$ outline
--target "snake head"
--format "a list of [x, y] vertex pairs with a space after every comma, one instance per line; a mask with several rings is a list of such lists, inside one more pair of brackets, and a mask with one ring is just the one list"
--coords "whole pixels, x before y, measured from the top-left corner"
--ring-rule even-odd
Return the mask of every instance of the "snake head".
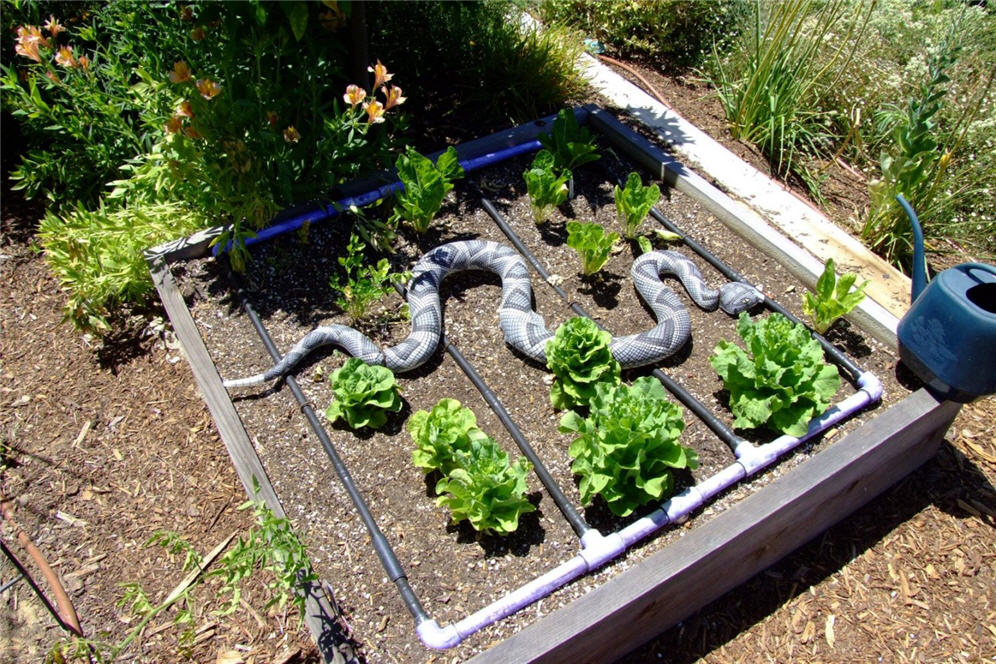
[[760, 290], [751, 285], [740, 282], [728, 282], [720, 287], [720, 308], [729, 315], [736, 316], [740, 313], [748, 310], [765, 301], [765, 296]]

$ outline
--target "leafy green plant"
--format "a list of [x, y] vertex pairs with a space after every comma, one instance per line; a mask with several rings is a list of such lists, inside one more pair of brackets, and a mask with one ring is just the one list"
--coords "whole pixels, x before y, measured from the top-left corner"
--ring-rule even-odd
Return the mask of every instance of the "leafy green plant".
[[404, 154], [399, 156], [396, 163], [399, 178], [405, 189], [397, 194], [398, 208], [395, 212], [394, 219], [405, 219], [418, 234], [425, 233], [438, 212], [447, 193], [453, 189], [453, 181], [464, 176], [464, 171], [459, 162], [455, 148], [449, 147], [437, 160], [436, 164], [409, 146]]
[[47, 212], [40, 224], [39, 235], [46, 261], [68, 295], [64, 316], [79, 329], [101, 333], [110, 330], [109, 316], [111, 311], [124, 304], [142, 303], [154, 287], [143, 254], [145, 249], [193, 232], [207, 224], [202, 212], [177, 203], [149, 203], [123, 209], [110, 208], [100, 205], [95, 209], [88, 209], [80, 205], [63, 213]]
[[620, 238], [616, 232], [606, 233], [604, 228], [596, 222], [581, 222], [573, 220], [568, 222], [566, 226], [568, 233], [567, 244], [577, 252], [582, 262], [582, 274], [587, 275], [592, 275], [599, 271], [608, 260], [615, 242]]
[[413, 464], [427, 472], [438, 471], [444, 475], [456, 466], [455, 453], [468, 451], [472, 441], [487, 438], [486, 434], [477, 427], [476, 415], [470, 409], [462, 406], [456, 399], [443, 398], [429, 411], [420, 410], [412, 414], [407, 423], [407, 429], [416, 445], [412, 455]]
[[677, 443], [684, 426], [680, 408], [668, 400], [667, 392], [655, 378], [646, 376], [637, 379], [632, 385], [603, 383], [597, 384], [590, 405], [590, 414], [586, 419], [574, 411], [567, 412], [560, 421], [559, 431], [576, 435], [568, 451], [573, 460], [572, 472], [581, 476], [579, 488], [583, 504], [589, 505], [596, 494], [602, 496], [611, 511], [618, 516], [628, 516], [638, 507], [652, 500], [660, 500], [674, 491], [673, 470], [698, 467], [697, 452]]
[[870, 282], [866, 280], [852, 291], [858, 275], [853, 273], [846, 273], [837, 279], [834, 260], [830, 258], [826, 262], [824, 271], [817, 282], [815, 292], [804, 293], [803, 312], [811, 319], [813, 328], [819, 334], [825, 334], [837, 319], [852, 311], [865, 297], [864, 291]]
[[437, 506], [448, 507], [454, 524], [466, 519], [475, 530], [485, 533], [507, 534], [513, 532], [518, 528], [520, 516], [537, 508], [524, 497], [527, 489], [526, 478], [533, 465], [522, 456], [513, 465], [509, 461], [509, 456], [489, 437], [471, 439], [469, 449], [457, 451], [454, 455], [455, 466], [435, 485]]
[[593, 135], [587, 127], [580, 127], [572, 109], [561, 109], [553, 123], [552, 130], [549, 134], [541, 134], [536, 137], [544, 147], [551, 152], [554, 158], [554, 166], [556, 170], [570, 172], [577, 167], [596, 160], [600, 158]]
[[554, 156], [550, 151], [543, 149], [537, 153], [529, 169], [523, 172], [523, 177], [526, 185], [535, 224], [541, 224], [545, 222], [554, 209], [565, 202], [568, 196], [568, 189], [567, 182], [570, 177], [570, 173], [565, 171], [557, 172], [554, 165]]
[[837, 368], [825, 362], [822, 349], [803, 324], [795, 324], [776, 312], [755, 322], [745, 313], [741, 313], [737, 326], [738, 333], [745, 343], [747, 351], [726, 340], [719, 341], [709, 362], [723, 380], [725, 389], [730, 393], [730, 406], [735, 417], [734, 426], [744, 428], [757, 428], [766, 426], [793, 436], [805, 435], [810, 419], [824, 413], [840, 384]]
[[645, 187], [638, 173], [632, 171], [629, 175], [623, 188], [616, 185], [613, 191], [620, 222], [624, 230], [623, 236], [630, 240], [635, 239], [640, 225], [651, 209], [660, 200], [660, 187], [655, 183]]
[[370, 315], [372, 305], [393, 290], [392, 284], [405, 282], [409, 277], [408, 273], [390, 273], [391, 266], [387, 258], [381, 258], [375, 263], [368, 263], [364, 253], [366, 246], [357, 233], [351, 233], [345, 256], [338, 257], [338, 263], [344, 268], [344, 274], [335, 273], [330, 277], [329, 286], [339, 294], [335, 302], [347, 315], [354, 324]]
[[558, 410], [587, 406], [594, 394], [596, 386], [603, 383], [618, 383], [620, 379], [620, 365], [612, 355], [610, 347], [612, 334], [598, 328], [593, 320], [583, 317], [572, 317], [558, 327], [553, 338], [548, 341], [545, 349], [547, 366], [556, 377], [551, 389], [550, 397], [553, 407]]
[[400, 389], [391, 370], [382, 366], [369, 365], [357, 358], [350, 358], [338, 369], [332, 373], [331, 382], [334, 399], [326, 411], [326, 416], [331, 423], [343, 418], [353, 430], [365, 427], [376, 429], [382, 427], [386, 422], [388, 412], [395, 413], [400, 411], [403, 405], [400, 395]]

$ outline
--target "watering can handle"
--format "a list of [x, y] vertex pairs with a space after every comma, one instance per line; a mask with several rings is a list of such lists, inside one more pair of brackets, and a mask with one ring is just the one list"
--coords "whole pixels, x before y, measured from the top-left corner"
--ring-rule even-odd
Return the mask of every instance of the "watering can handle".
[[912, 282], [911, 305], [927, 286], [923, 231], [916, 213], [902, 194], [897, 194], [896, 199], [909, 217], [913, 232], [914, 240], [914, 250], [912, 270]]

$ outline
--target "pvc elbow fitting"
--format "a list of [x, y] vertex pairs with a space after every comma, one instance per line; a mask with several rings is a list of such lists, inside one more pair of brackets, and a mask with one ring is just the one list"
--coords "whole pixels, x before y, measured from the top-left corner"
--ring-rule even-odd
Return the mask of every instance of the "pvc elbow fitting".
[[425, 646], [438, 650], [443, 650], [451, 648], [459, 644], [464, 639], [453, 624], [440, 626], [435, 619], [427, 619], [419, 623], [416, 627], [416, 632]]

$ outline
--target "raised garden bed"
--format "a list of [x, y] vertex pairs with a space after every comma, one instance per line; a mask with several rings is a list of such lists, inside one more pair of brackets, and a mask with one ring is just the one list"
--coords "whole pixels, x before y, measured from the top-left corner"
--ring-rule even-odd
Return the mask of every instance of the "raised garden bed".
[[[447, 513], [433, 504], [431, 485], [411, 462], [412, 441], [403, 425], [411, 411], [430, 409], [442, 397], [456, 398], [475, 412], [480, 426], [516, 457], [519, 451], [488, 402], [460, 368], [461, 360], [473, 365], [584, 522], [606, 535], [632, 526], [639, 516], [676, 521], [591, 573], [583, 575], [509, 617], [467, 636], [448, 657], [486, 661], [564, 661], [571, 656], [605, 661], [628, 651], [771, 563], [849, 513], [931, 456], [958, 408], [896, 381], [896, 358], [884, 344], [846, 324], [829, 341], [854, 359], [845, 361], [880, 380], [885, 390], [880, 403], [845, 380], [834, 402], [868, 400], [868, 406], [692, 512], [689, 519], [669, 519], [646, 510], [620, 520], [598, 503], [582, 510], [567, 451], [571, 438], [556, 431], [560, 415], [549, 406], [549, 373], [505, 345], [496, 319], [501, 283], [489, 272], [465, 272], [448, 277], [441, 289], [447, 342], [424, 367], [398, 376], [407, 406], [379, 433], [356, 435], [348, 429], [326, 426], [328, 440], [319, 441], [290, 387], [299, 386], [300, 400], [321, 412], [332, 399], [326, 376], [343, 361], [336, 353], [317, 352], [284, 384], [226, 391], [219, 380], [257, 373], [272, 364], [243, 308], [243, 297], [283, 351], [316, 325], [343, 321], [327, 283], [348, 238], [347, 218], [311, 224], [306, 241], [290, 232], [257, 245], [249, 274], [236, 279], [206, 249], [211, 234], [180, 241], [149, 255], [154, 280], [246, 490], [259, 480], [261, 496], [279, 516], [286, 514], [307, 543], [313, 567], [326, 584], [311, 595], [309, 622], [328, 658], [341, 658], [357, 648], [371, 661], [423, 661], [431, 655], [418, 638], [405, 605], [370, 545], [370, 533], [338, 479], [323, 446], [351, 473], [381, 533], [393, 549], [415, 596], [443, 631], [576, 557], [579, 547], [577, 531], [534, 475], [529, 484], [537, 511], [527, 515], [514, 535], [477, 537], [470, 528], [449, 526]], [[577, 114], [601, 133], [603, 159], [578, 171], [575, 198], [541, 228], [532, 222], [521, 176], [532, 155], [521, 149], [469, 175], [426, 236], [400, 235], [391, 259], [397, 269], [408, 269], [425, 252], [442, 243], [472, 237], [512, 244], [495, 219], [504, 220], [567, 299], [533, 272], [534, 305], [551, 330], [575, 313], [577, 304], [616, 335], [636, 333], [654, 324], [628, 280], [633, 254], [628, 247], [611, 258], [599, 279], [580, 279], [576, 254], [565, 244], [564, 222], [571, 217], [616, 228], [611, 185], [639, 165], [677, 186], [695, 176], [598, 108], [587, 108]], [[798, 316], [803, 286], [773, 258], [750, 245], [713, 215], [716, 205], [678, 190], [709, 192], [698, 181], [695, 188], [668, 187], [657, 212]], [[692, 341], [658, 366], [663, 374], [728, 426], [732, 420], [708, 357], [719, 339], [736, 339], [735, 321], [721, 312], [706, 313], [691, 305]], [[702, 466], [681, 478], [679, 491], [744, 466], [709, 426], [686, 409], [682, 444], [697, 449]], [[464, 160], [524, 144], [549, 125], [547, 120], [461, 146]], [[405, 321], [367, 331], [378, 343], [390, 347], [409, 334]], [[727, 278], [698, 258], [707, 281], [716, 285]], [[774, 434], [737, 432], [758, 445], [772, 441]], [[651, 372], [647, 368], [624, 373], [628, 380]]]

